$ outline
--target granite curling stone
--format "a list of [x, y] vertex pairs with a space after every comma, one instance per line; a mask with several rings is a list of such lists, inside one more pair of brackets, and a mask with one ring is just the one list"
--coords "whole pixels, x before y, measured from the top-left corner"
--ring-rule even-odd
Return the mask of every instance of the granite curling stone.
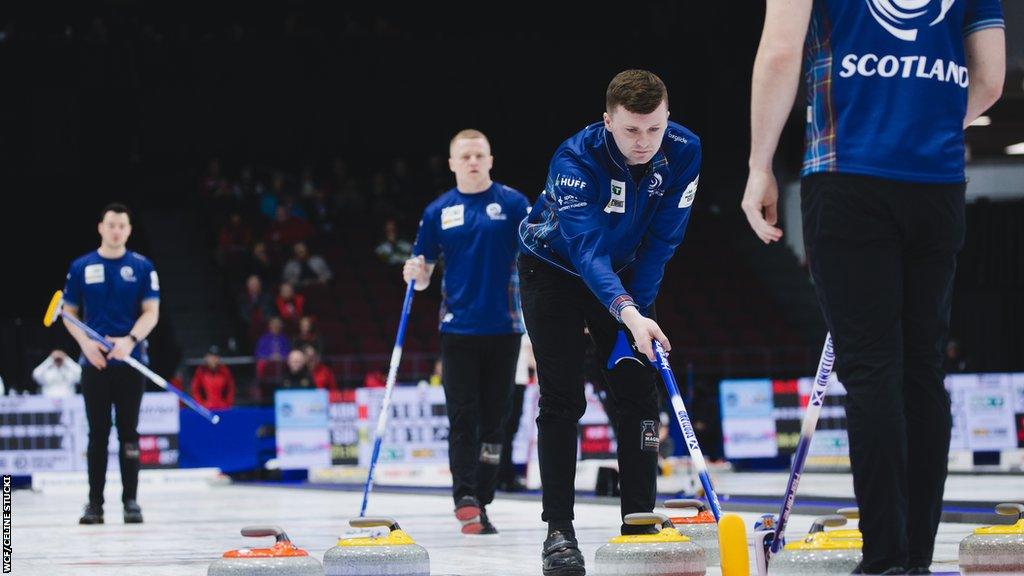
[[996, 506], [995, 510], [997, 514], [1017, 519], [1014, 524], [992, 526], [975, 529], [974, 533], [961, 541], [959, 548], [959, 566], [962, 574], [1024, 574], [1024, 505], [1017, 503], [1004, 503]]
[[789, 543], [770, 560], [770, 573], [774, 576], [806, 575], [825, 576], [847, 576], [861, 561], [863, 540], [857, 530], [848, 529], [827, 531], [826, 528], [841, 528], [847, 524], [847, 516], [837, 514], [816, 518], [805, 538]]
[[718, 525], [712, 513], [707, 508], [703, 501], [695, 499], [673, 499], [665, 502], [665, 507], [670, 509], [670, 514], [675, 514], [681, 510], [692, 509], [696, 511], [695, 515], [687, 516], [670, 516], [670, 520], [681, 534], [687, 537], [705, 550], [707, 565], [718, 565], [720, 561], [718, 533]]
[[624, 520], [627, 525], [659, 527], [656, 534], [620, 536], [611, 539], [609, 543], [598, 549], [595, 558], [595, 571], [598, 576], [693, 576], [706, 574], [706, 558], [704, 549], [681, 534], [667, 517], [661, 514], [640, 513], [627, 515]]
[[324, 576], [323, 568], [318, 560], [309, 556], [307, 552], [294, 546], [284, 531], [276, 526], [254, 526], [241, 529], [242, 536], [257, 538], [273, 536], [277, 539], [271, 548], [244, 548], [225, 552], [221, 558], [211, 564], [207, 572], [208, 576]]
[[336, 546], [327, 551], [324, 556], [324, 568], [327, 576], [429, 576], [430, 572], [429, 556], [425, 548], [419, 545], [391, 518], [357, 518], [349, 521], [353, 528], [367, 529], [383, 527], [387, 529], [386, 534], [372, 536], [340, 539]]

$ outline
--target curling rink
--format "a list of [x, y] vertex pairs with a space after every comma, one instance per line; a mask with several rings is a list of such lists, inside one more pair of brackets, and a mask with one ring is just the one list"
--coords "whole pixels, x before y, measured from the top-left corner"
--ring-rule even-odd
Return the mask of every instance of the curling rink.
[[[66, 485], [14, 491], [12, 506], [13, 532], [13, 575], [159, 576], [205, 575], [209, 564], [226, 551], [249, 546], [266, 547], [272, 539], [242, 538], [238, 530], [247, 525], [279, 525], [297, 545], [318, 559], [348, 530], [347, 520], [358, 513], [362, 495], [359, 487], [340, 488], [305, 485], [233, 484], [196, 474], [175, 481], [174, 473], [163, 472], [163, 483], [148, 483], [145, 470], [139, 496], [146, 517], [143, 525], [123, 525], [115, 471], [107, 487], [106, 525], [82, 527], [76, 523], [86, 496], [84, 477]], [[380, 487], [371, 497], [367, 516], [393, 516], [417, 542], [429, 550], [432, 575], [541, 575], [540, 552], [545, 533], [538, 493], [500, 494], [487, 511], [501, 533], [496, 536], [461, 536], [450, 497], [435, 488], [417, 492]], [[944, 523], [940, 528], [932, 571], [938, 573], [957, 573], [958, 543], [979, 525], [1000, 522], [994, 514], [974, 519], [990, 502], [1020, 500], [1024, 493], [1021, 477], [954, 475], [947, 484], [947, 501], [954, 516], [966, 510], [968, 518], [981, 523]], [[726, 511], [778, 506], [757, 503], [759, 496], [776, 503], [785, 485], [786, 473], [727, 473], [715, 478]], [[619, 518], [617, 499], [581, 496], [576, 503], [576, 531], [590, 573], [597, 548], [617, 533]], [[838, 508], [851, 494], [848, 474], [806, 474], [797, 500], [798, 506], [787, 531], [790, 541], [805, 535], [814, 517], [800, 509], [800, 500]], [[760, 512], [739, 511], [749, 532]], [[707, 574], [720, 575], [718, 567], [709, 567]]]

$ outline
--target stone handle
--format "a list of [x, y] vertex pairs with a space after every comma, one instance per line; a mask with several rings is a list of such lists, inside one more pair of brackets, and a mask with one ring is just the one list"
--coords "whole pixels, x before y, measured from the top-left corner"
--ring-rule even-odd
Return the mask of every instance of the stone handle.
[[290, 540], [285, 532], [279, 526], [249, 526], [241, 529], [241, 535], [245, 537], [261, 537], [274, 536], [277, 542], [290, 542]]

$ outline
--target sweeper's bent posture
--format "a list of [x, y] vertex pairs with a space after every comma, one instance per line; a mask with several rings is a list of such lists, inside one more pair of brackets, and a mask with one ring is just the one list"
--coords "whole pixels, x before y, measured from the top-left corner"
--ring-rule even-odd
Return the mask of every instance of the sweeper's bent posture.
[[[654, 303], [666, 264], [682, 240], [697, 187], [701, 158], [700, 140], [686, 128], [669, 121], [667, 89], [659, 78], [648, 71], [630, 70], [618, 74], [608, 86], [604, 122], [590, 125], [560, 145], [551, 161], [546, 187], [527, 220], [520, 225], [520, 275], [525, 320], [534, 345], [540, 387], [539, 454], [543, 494], [543, 520], [549, 524], [543, 555], [544, 573], [549, 576], [581, 575], [585, 571], [572, 526], [578, 421], [585, 411], [583, 363], [585, 354], [584, 328], [588, 328], [602, 363], [608, 358], [623, 323], [642, 354], [653, 361], [652, 340], [669, 349], [668, 340], [654, 319]], [[655, 374], [646, 362], [622, 362], [605, 374], [614, 408], [609, 416], [618, 440], [623, 515], [654, 510], [659, 418]], [[622, 525], [623, 534], [651, 527]]]

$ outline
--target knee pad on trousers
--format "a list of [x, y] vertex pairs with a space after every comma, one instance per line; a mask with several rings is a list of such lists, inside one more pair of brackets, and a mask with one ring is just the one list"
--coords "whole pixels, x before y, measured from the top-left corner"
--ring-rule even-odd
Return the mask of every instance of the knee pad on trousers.
[[138, 460], [140, 456], [140, 449], [138, 443], [123, 443], [122, 446], [123, 452], [126, 459]]
[[482, 463], [495, 466], [501, 465], [500, 464], [503, 448], [502, 444], [482, 443], [479, 460]]

